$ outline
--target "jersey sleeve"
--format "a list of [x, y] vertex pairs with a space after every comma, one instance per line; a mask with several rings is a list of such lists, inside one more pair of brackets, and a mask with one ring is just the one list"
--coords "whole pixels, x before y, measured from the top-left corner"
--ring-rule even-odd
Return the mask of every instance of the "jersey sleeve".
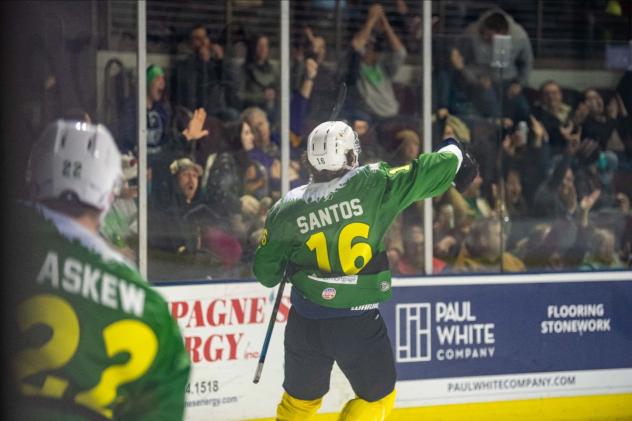
[[409, 164], [399, 167], [391, 168], [387, 166], [383, 168], [386, 179], [386, 189], [384, 197], [384, 208], [399, 213], [415, 201], [439, 195], [443, 193], [451, 186], [459, 166], [459, 157], [450, 150], [443, 150], [438, 152], [423, 154]]
[[288, 260], [288, 256], [287, 251], [290, 247], [288, 241], [285, 237], [283, 227], [277, 220], [277, 214], [274, 207], [269, 212], [255, 255], [253, 271], [258, 281], [266, 287], [273, 287], [281, 282]]

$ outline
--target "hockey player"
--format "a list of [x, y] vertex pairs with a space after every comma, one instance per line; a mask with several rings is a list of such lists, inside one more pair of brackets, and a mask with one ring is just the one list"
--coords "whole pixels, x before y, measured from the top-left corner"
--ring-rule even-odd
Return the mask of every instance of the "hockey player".
[[20, 279], [12, 283], [16, 288], [11, 317], [14, 321], [15, 349], [11, 356], [16, 391], [12, 419], [27, 420], [180, 420], [184, 411], [184, 396], [190, 365], [178, 327], [171, 317], [164, 299], [143, 280], [136, 268], [110, 247], [98, 235], [98, 229], [114, 197], [122, 175], [120, 154], [112, 137], [104, 126], [59, 120], [47, 127], [32, 149], [27, 177], [32, 190], [33, 202], [20, 204], [20, 237], [13, 251], [20, 258], [15, 263]]
[[307, 154], [312, 180], [309, 184], [293, 189], [268, 212], [265, 229], [255, 256], [254, 272], [259, 282], [268, 287], [274, 287], [285, 276], [293, 285], [291, 296], [292, 305], [285, 332], [285, 392], [277, 409], [277, 420], [308, 420], [315, 414], [329, 388], [330, 373], [335, 360], [349, 381], [357, 397], [349, 401], [342, 410], [340, 420], [382, 420], [388, 416], [394, 404], [396, 375], [393, 356], [385, 325], [378, 310], [378, 303], [391, 297], [391, 276], [382, 239], [389, 226], [399, 213], [415, 201], [442, 194], [454, 183], [460, 189], [467, 187], [477, 173], [477, 164], [455, 139], [448, 139], [436, 153], [423, 154], [409, 164], [394, 169], [383, 163], [357, 166], [360, 150], [357, 134], [343, 121], [328, 121], [317, 126], [308, 137]]

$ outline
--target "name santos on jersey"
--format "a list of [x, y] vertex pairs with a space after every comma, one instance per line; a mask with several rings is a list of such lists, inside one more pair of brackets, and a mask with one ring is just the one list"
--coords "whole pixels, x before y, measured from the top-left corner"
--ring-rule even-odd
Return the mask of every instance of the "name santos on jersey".
[[348, 201], [344, 201], [321, 208], [309, 213], [307, 216], [299, 216], [296, 220], [300, 233], [304, 234], [316, 229], [322, 229], [327, 226], [337, 223], [341, 220], [345, 220], [350, 219], [354, 216], [360, 216], [364, 214], [359, 198], [355, 198]]

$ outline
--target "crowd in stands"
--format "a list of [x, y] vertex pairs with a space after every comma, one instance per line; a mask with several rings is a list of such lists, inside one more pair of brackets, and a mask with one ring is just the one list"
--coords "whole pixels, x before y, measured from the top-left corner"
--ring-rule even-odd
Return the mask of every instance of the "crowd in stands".
[[[629, 198], [632, 193], [632, 103], [631, 75], [629, 70], [617, 86], [600, 86], [580, 92], [560, 81], [549, 80], [536, 89], [527, 85], [534, 61], [530, 38], [524, 28], [503, 10], [495, 8], [481, 15], [455, 39], [433, 39], [433, 145], [451, 135], [465, 143], [480, 164], [480, 174], [464, 194], [451, 189], [433, 202], [433, 273], [451, 273], [615, 269], [629, 267], [632, 262], [632, 217]], [[211, 37], [204, 25], [195, 25], [189, 33], [190, 54], [165, 69], [152, 63], [147, 69], [147, 118], [150, 278], [173, 279], [204, 276], [223, 278], [251, 276], [250, 265], [267, 210], [281, 197], [281, 150], [278, 123], [280, 107], [280, 74], [278, 61], [271, 59], [270, 39], [264, 34], [252, 34], [242, 39], [247, 51], [241, 60], [224, 53], [237, 50]], [[412, 14], [403, 0], [396, 0], [394, 10], [375, 3], [364, 8], [365, 23], [351, 38], [345, 61], [331, 61], [324, 38], [306, 24], [301, 39], [293, 40], [290, 106], [290, 156], [289, 177], [292, 188], [310, 180], [303, 157], [307, 135], [315, 125], [327, 119], [341, 81], [350, 88], [341, 115], [358, 133], [362, 147], [361, 164], [385, 160], [393, 166], [404, 165], [420, 154], [422, 141], [419, 120], [420, 88], [395, 83], [395, 76], [418, 41], [420, 18]], [[399, 218], [385, 239], [393, 272], [404, 276], [424, 273], [423, 206], [415, 203]], [[133, 206], [134, 188], [128, 188], [105, 236], [129, 252], [134, 230], [111, 228], [137, 212]], [[132, 158], [137, 152], [136, 101], [129, 100], [122, 111], [119, 145]], [[512, 47], [507, 66], [500, 71], [491, 65], [495, 35], [511, 35]]]

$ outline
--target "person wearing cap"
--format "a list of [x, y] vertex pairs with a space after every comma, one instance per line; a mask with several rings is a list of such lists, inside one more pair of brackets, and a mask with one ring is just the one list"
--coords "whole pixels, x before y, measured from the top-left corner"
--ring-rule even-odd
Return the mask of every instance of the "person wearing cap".
[[[176, 256], [177, 261], [192, 266], [202, 267], [203, 271], [211, 271], [213, 266], [216, 262], [220, 275], [225, 268], [233, 267], [240, 260], [242, 252], [241, 245], [237, 239], [225, 230], [225, 226], [220, 211], [215, 209], [206, 202], [200, 188], [200, 179], [203, 174], [203, 168], [186, 156], [175, 160], [168, 166], [172, 179], [172, 189], [171, 202], [164, 208], [153, 208], [150, 213], [150, 226], [161, 228], [150, 231], [150, 245], [154, 250], [165, 252], [172, 257]], [[179, 275], [182, 267], [177, 267]], [[165, 256], [160, 257], [165, 261]]]
[[186, 204], [191, 205], [198, 191], [199, 179], [203, 173], [202, 167], [198, 164], [194, 163], [190, 158], [182, 158], [172, 162], [172, 163], [169, 167], [171, 174], [175, 176], [177, 181], [178, 192], [182, 195]]
[[[164, 94], [166, 87], [164, 68], [154, 64], [150, 64], [146, 70], [147, 94], [146, 98], [147, 112], [147, 147], [148, 155], [156, 154], [163, 150], [169, 141], [168, 127], [171, 120], [171, 110], [168, 102], [164, 100]], [[136, 114], [137, 104], [135, 98], [130, 98], [125, 104], [122, 114], [121, 129], [122, 139], [120, 143], [121, 148], [124, 153], [137, 150], [138, 138], [136, 118]]]
[[168, 167], [170, 178], [170, 201], [157, 207], [155, 202], [150, 202], [149, 226], [156, 229], [150, 229], [150, 245], [154, 248], [170, 253], [187, 254], [198, 248], [195, 225], [186, 215], [202, 203], [199, 191], [199, 181], [203, 172], [201, 167], [188, 158], [181, 158], [173, 161]]
[[[169, 102], [165, 100], [166, 81], [165, 72], [161, 66], [151, 63], [146, 70], [147, 92], [146, 102], [147, 106], [147, 128], [148, 190], [150, 200], [163, 203], [168, 200], [168, 194], [170, 181], [168, 167], [175, 157], [182, 155], [190, 149], [190, 142], [207, 136], [209, 132], [205, 128], [206, 113], [204, 109], [197, 109], [192, 113], [187, 113], [188, 120], [184, 124], [185, 129], [179, 134], [171, 130], [172, 112]], [[137, 112], [137, 104], [135, 98], [130, 98], [124, 106], [121, 124], [121, 148], [124, 153], [137, 153], [138, 147]]]

